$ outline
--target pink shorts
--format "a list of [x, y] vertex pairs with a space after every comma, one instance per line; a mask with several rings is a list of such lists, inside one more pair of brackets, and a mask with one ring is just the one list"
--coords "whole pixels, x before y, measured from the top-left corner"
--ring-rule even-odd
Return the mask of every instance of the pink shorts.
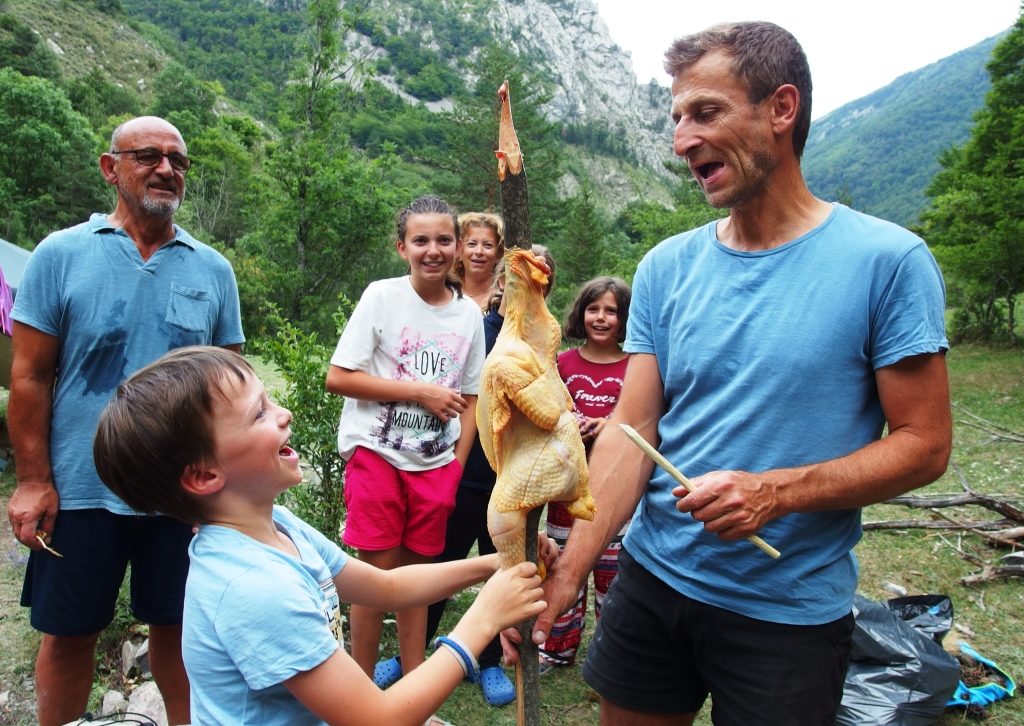
[[454, 507], [456, 493], [462, 474], [462, 468], [456, 459], [443, 466], [423, 471], [406, 471], [397, 469], [375, 452], [358, 446], [345, 468], [344, 496], [347, 513], [342, 540], [348, 546], [369, 551], [383, 551], [403, 546], [412, 552], [431, 557], [440, 554], [444, 549], [447, 519]]

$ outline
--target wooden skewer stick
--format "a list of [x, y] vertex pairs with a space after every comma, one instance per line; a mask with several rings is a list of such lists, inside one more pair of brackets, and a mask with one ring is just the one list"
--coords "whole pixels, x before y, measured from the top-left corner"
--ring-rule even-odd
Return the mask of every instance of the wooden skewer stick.
[[[508, 80], [498, 88], [499, 118], [498, 141], [496, 152], [502, 212], [505, 228], [505, 244], [507, 249], [516, 248], [527, 250], [532, 249], [529, 215], [527, 177], [521, 149], [513, 123]], [[516, 726], [540, 726], [539, 648], [531, 639], [535, 618], [519, 625], [521, 641], [518, 647], [519, 659], [515, 669], [517, 705]], [[537, 535], [541, 508], [536, 508], [529, 513], [526, 519], [525, 539], [526, 543], [526, 561], [537, 561]]]
[[63, 555], [49, 545], [46, 539], [50, 536], [43, 530], [38, 530], [36, 533], [36, 538], [40, 543], [43, 549], [60, 558], [63, 558]]
[[[626, 424], [618, 424], [624, 432], [645, 454], [666, 471], [678, 482], [691, 492], [697, 488], [689, 480], [634, 429]], [[781, 553], [758, 536], [753, 535], [746, 538], [753, 544], [773, 558], [779, 558]]]

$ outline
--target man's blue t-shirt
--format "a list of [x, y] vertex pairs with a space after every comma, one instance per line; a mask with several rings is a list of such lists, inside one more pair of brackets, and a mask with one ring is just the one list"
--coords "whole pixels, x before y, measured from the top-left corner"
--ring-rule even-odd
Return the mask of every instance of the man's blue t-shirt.
[[224, 346], [243, 343], [237, 286], [231, 266], [222, 255], [175, 225], [175, 237], [144, 262], [132, 239], [121, 229], [110, 226], [105, 215], [95, 213], [88, 222], [51, 234], [36, 247], [25, 270], [11, 317], [59, 340], [59, 346], [50, 435], [50, 458], [61, 509], [102, 508], [121, 515], [135, 513], [101, 483], [93, 463], [92, 444], [99, 415], [118, 385], [132, 373], [172, 349], [189, 345]]
[[[668, 239], [649, 252], [635, 274], [625, 350], [656, 355], [664, 386], [666, 413], [659, 423], [660, 451], [689, 478], [717, 470], [763, 471], [820, 462], [848, 454], [881, 437], [885, 421], [875, 384], [875, 370], [912, 356], [949, 349], [944, 332], [944, 290], [940, 271], [922, 239], [901, 228], [836, 204], [827, 220], [806, 235], [774, 249], [757, 252], [737, 252], [716, 240], [716, 223]], [[745, 541], [724, 541], [705, 531], [702, 524], [675, 509], [674, 479], [656, 467], [623, 544], [645, 568], [688, 597], [758, 619], [790, 624], [822, 624], [849, 613], [858, 571], [852, 549], [861, 536], [860, 509], [786, 515], [769, 523], [759, 534], [783, 553], [776, 561]]]
[[182, 642], [184, 662], [191, 686], [192, 724], [248, 724], [294, 726], [323, 723], [290, 694], [283, 682], [326, 661], [341, 645], [339, 596], [332, 580], [348, 562], [346, 553], [284, 507], [275, 506], [273, 516], [277, 528], [290, 538], [299, 552], [299, 559], [261, 543], [233, 529], [217, 525], [203, 525], [189, 547], [190, 568], [186, 587]]

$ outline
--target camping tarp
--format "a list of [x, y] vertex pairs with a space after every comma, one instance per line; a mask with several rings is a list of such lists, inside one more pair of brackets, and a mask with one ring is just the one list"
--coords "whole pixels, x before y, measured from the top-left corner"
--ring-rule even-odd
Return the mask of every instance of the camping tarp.
[[[15, 297], [31, 252], [5, 240], [0, 239], [0, 268], [6, 281]], [[0, 335], [0, 387], [9, 388], [11, 371], [12, 355], [11, 339], [6, 335]]]

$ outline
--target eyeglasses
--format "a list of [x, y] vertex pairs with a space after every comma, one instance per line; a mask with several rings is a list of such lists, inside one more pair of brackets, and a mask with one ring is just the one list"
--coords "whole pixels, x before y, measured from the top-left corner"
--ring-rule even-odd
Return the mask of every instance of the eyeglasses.
[[183, 173], [187, 172], [192, 164], [192, 160], [186, 156], [176, 152], [168, 153], [164, 153], [154, 148], [143, 148], [139, 149], [133, 149], [113, 151], [108, 152], [111, 154], [134, 154], [136, 162], [141, 165], [148, 167], [154, 167], [159, 165], [165, 156], [168, 160], [171, 167], [174, 171]]

